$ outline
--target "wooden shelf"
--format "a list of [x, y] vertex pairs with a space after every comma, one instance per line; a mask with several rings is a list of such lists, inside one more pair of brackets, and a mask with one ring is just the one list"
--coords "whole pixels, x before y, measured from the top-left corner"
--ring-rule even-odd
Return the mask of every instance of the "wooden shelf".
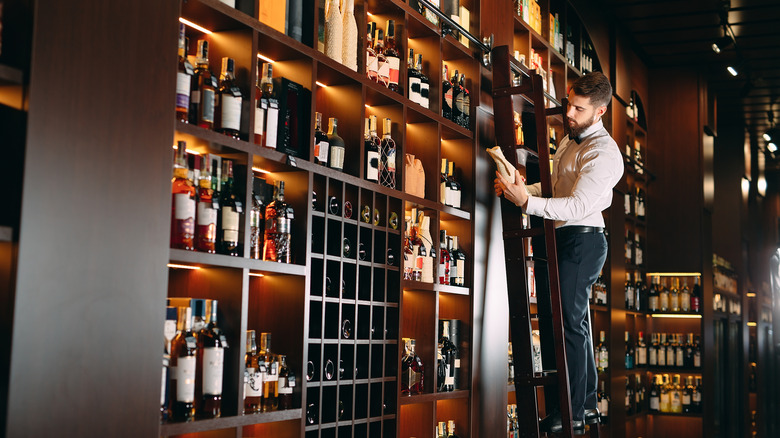
[[302, 408], [246, 415], [232, 416], [227, 416], [215, 419], [197, 420], [192, 422], [182, 423], [168, 423], [161, 426], [161, 436], [168, 436], [201, 432], [211, 430], [239, 427], [256, 424], [293, 420], [302, 418]]
[[466, 287], [437, 284], [435, 286], [436, 290], [441, 293], [445, 293], [461, 295], [470, 295], [470, 288]]
[[457, 390], [450, 392], [442, 392], [428, 393], [408, 396], [404, 395], [399, 396], [400, 404], [404, 405], [422, 403], [428, 403], [441, 400], [462, 399], [468, 398], [470, 395], [470, 390]]
[[649, 412], [646, 414], [650, 416], [667, 417], [679, 417], [698, 418], [702, 418], [704, 414], [698, 413], [673, 413], [653, 412]]
[[271, 262], [217, 254], [211, 254], [199, 252], [175, 249], [170, 249], [170, 259], [171, 263], [177, 263], [211, 267], [245, 268], [255, 271], [266, 273], [280, 274], [300, 276], [304, 276], [306, 271], [306, 267], [302, 265]]
[[4, 64], [0, 64], [0, 86], [5, 85], [24, 85], [24, 72], [20, 69], [15, 68]]
[[703, 368], [688, 368], [666, 367], [650, 366], [645, 368], [646, 371], [656, 374], [668, 374], [672, 373], [685, 374], [703, 374]]

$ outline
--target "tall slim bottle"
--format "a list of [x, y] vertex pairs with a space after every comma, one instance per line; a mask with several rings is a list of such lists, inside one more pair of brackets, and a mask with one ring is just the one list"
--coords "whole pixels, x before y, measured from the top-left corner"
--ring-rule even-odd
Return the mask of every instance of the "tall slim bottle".
[[171, 248], [190, 250], [194, 250], [195, 212], [195, 196], [196, 192], [192, 182], [189, 178], [186, 149], [186, 142], [182, 141], [178, 141], [174, 166], [172, 184], [171, 242], [170, 243]]
[[220, 84], [217, 101], [218, 111], [216, 112], [217, 120], [217, 131], [218, 131], [232, 138], [239, 139], [240, 123], [241, 122], [242, 94], [235, 82], [234, 72], [235, 68], [235, 61], [231, 58], [227, 57], [223, 57], [220, 79]]
[[176, 110], [177, 120], [187, 123], [189, 122], [189, 113], [190, 97], [192, 78], [194, 74], [194, 68], [188, 60], [186, 52], [187, 50], [187, 39], [185, 35], [185, 25], [180, 22], [179, 29], [178, 54], [179, 58], [178, 63], [176, 94]]
[[443, 71], [442, 84], [442, 115], [445, 119], [452, 120], [452, 116], [453, 94], [452, 84], [448, 75], [448, 66], [444, 65]]
[[374, 50], [374, 35], [376, 28], [376, 22], [369, 22], [367, 26], [366, 51], [366, 74], [369, 79], [376, 81], [376, 77], [378, 68], [376, 53]]
[[395, 20], [388, 20], [387, 24], [386, 39], [384, 51], [388, 74], [388, 79], [387, 86], [391, 91], [400, 92], [399, 80], [400, 76], [400, 57], [398, 49], [396, 45], [395, 32]]
[[342, 7], [343, 7], [342, 14], [343, 18], [342, 33], [342, 57], [341, 61], [343, 65], [352, 70], [357, 72], [358, 33], [358, 29], [356, 19], [354, 13], [354, 0], [343, 0]]
[[264, 241], [263, 260], [284, 263], [291, 263], [291, 222], [293, 218], [292, 208], [285, 201], [284, 189], [285, 185], [284, 181], [279, 181], [275, 186], [275, 196], [273, 201], [266, 207], [265, 214], [265, 234]]
[[321, 165], [326, 166], [328, 165], [329, 150], [330, 150], [328, 135], [322, 130], [322, 113], [316, 111], [315, 116], [315, 125], [314, 148], [314, 162]]
[[388, 118], [383, 118], [383, 137], [381, 141], [381, 155], [380, 178], [380, 182], [383, 186], [395, 189], [396, 187], [396, 154], [397, 150], [395, 141], [391, 137], [391, 120]]
[[287, 365], [287, 355], [279, 355], [278, 398], [279, 410], [293, 409], [293, 392], [296, 385], [296, 380], [294, 372]]
[[372, 182], [377, 183], [379, 182], [379, 164], [381, 157], [378, 144], [374, 140], [374, 138], [371, 133], [372, 131], [371, 126], [373, 122], [374, 132], [376, 128], [376, 116], [373, 115], [365, 119], [365, 126], [364, 145], [366, 157], [365, 160], [365, 179]]
[[[463, 117], [461, 113], [460, 108], [462, 108], [462, 98], [461, 94], [462, 90], [459, 83], [459, 75], [458, 70], [455, 70], [454, 74], [451, 80], [451, 89], [450, 89], [452, 98], [451, 115], [450, 119], [454, 122], [459, 124], [459, 122]], [[459, 98], [460, 100], [460, 104], [458, 104]]]
[[329, 118], [329, 125], [328, 140], [330, 148], [330, 152], [329, 167], [339, 171], [343, 171], [345, 152], [345, 142], [338, 134], [338, 120], [335, 118]]
[[220, 254], [235, 256], [239, 256], [239, 229], [240, 215], [243, 211], [243, 206], [237, 195], [234, 185], [233, 168], [233, 162], [229, 160], [223, 160], [223, 185], [221, 193], [220, 206], [221, 214], [220, 219], [218, 250]]
[[263, 396], [261, 400], [261, 408], [262, 412], [268, 412], [278, 409], [278, 389], [279, 365], [276, 357], [271, 350], [271, 333], [261, 333], [261, 339], [260, 352], [258, 361], [262, 363], [261, 368], [265, 367], [265, 374], [263, 380]]
[[262, 258], [262, 251], [264, 243], [264, 231], [265, 227], [264, 218], [264, 214], [265, 206], [262, 197], [262, 193], [265, 186], [265, 180], [254, 177], [253, 182], [252, 204], [250, 211], [250, 257], [258, 260]]
[[191, 82], [193, 87], [190, 97], [190, 114], [191, 123], [195, 123], [199, 126], [208, 129], [213, 129], [214, 125], [216, 92], [217, 86], [217, 81], [215, 76], [209, 71], [208, 48], [208, 41], [203, 40], [199, 40], [196, 59], [197, 67], [195, 71], [196, 80]]
[[414, 52], [414, 48], [409, 48], [409, 55], [407, 59], [408, 63], [407, 67], [408, 93], [408, 99], [416, 103], [421, 104], [421, 82], [419, 73], [416, 68]]
[[196, 239], [196, 249], [203, 252], [212, 253], [216, 253], [217, 219], [217, 214], [218, 210], [214, 208], [214, 191], [212, 187], [211, 163], [208, 157], [203, 157], [202, 166], [198, 183], [197, 200]]
[[438, 272], [439, 284], [448, 285], [450, 284], [450, 277], [451, 261], [450, 254], [447, 248], [447, 242], [448, 238], [446, 234], [446, 230], [441, 229], [440, 232], [440, 251]]
[[340, 63], [342, 62], [343, 50], [343, 18], [340, 9], [340, 2], [337, 0], [328, 0], [325, 15], [324, 40], [325, 48], [325, 55]]
[[[457, 236], [452, 236], [452, 247], [451, 256], [454, 262], [456, 269], [451, 269], [451, 279], [450, 281], [452, 285], [461, 287], [465, 286], [464, 273], [465, 275], [465, 264], [466, 258], [464, 253], [459, 249]], [[453, 277], [452, 271], [455, 271]]]
[[192, 331], [191, 307], [178, 307], [178, 313], [177, 328], [178, 332], [172, 341], [170, 366], [173, 370], [171, 395], [173, 399], [170, 404], [172, 412], [171, 419], [175, 421], [192, 421], [195, 413], [194, 403], [195, 397], [196, 364], [197, 352], [197, 341]]
[[416, 66], [415, 68], [419, 74], [420, 82], [420, 95], [419, 102], [422, 106], [426, 108], [430, 108], [430, 81], [428, 77], [423, 73], [423, 67], [422, 54], [416, 54]]
[[277, 145], [277, 138], [279, 115], [279, 103], [274, 93], [273, 86], [273, 67], [271, 63], [263, 63], [258, 86], [256, 90], [257, 96], [257, 105], [255, 115], [255, 143], [271, 149], [275, 149]]
[[244, 413], [248, 414], [260, 412], [262, 395], [263, 384], [259, 361], [259, 357], [257, 352], [256, 335], [255, 330], [248, 330], [246, 340], [245, 368], [244, 387]]
[[465, 74], [461, 74], [459, 80], [458, 91], [455, 104], [458, 108], [457, 112], [459, 117], [456, 122], [463, 127], [468, 129], [470, 126], [470, 93], [465, 85]]
[[376, 29], [374, 40], [374, 50], [376, 66], [375, 70], [370, 70], [369, 73], [370, 77], [382, 85], [387, 86], [389, 79], [389, 65], [387, 64], [384, 52], [384, 29]]
[[197, 333], [198, 356], [197, 366], [196, 392], [199, 397], [198, 418], [216, 418], [221, 416], [221, 407], [225, 350], [228, 346], [225, 336], [217, 323], [217, 312], [218, 304], [217, 300], [206, 300], [207, 325]]

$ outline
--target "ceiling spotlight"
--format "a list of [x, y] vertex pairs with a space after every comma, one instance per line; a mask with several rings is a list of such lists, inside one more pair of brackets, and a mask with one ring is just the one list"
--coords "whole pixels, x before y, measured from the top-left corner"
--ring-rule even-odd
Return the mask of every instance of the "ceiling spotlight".
[[772, 152], [773, 153], [777, 151], [778, 149], [775, 143], [769, 142], [766, 147], [768, 151]]
[[771, 137], [768, 133], [764, 133], [763, 136], [764, 140], [767, 141], [771, 141]]
[[731, 75], [735, 77], [738, 76], [738, 72], [733, 66], [729, 66], [728, 65], [727, 70]]

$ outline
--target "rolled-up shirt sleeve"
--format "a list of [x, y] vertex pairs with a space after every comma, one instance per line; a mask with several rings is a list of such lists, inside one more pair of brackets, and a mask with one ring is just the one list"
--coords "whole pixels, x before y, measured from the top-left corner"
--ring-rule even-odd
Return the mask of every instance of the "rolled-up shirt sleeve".
[[548, 219], [560, 221], [578, 221], [596, 212], [607, 208], [611, 202], [611, 191], [623, 175], [623, 165], [622, 158], [616, 156], [611, 150], [600, 148], [595, 148], [582, 154], [577, 164], [580, 170], [569, 196], [549, 198], [542, 198], [538, 196], [538, 188], [533, 194], [529, 185], [530, 196], [527, 204], [526, 213]]

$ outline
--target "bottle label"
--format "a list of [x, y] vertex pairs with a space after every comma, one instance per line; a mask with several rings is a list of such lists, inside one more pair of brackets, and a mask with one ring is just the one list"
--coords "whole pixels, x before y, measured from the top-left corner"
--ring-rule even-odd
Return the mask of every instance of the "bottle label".
[[223, 240], [230, 242], [238, 242], [239, 214], [232, 208], [222, 208], [222, 222]]
[[666, 366], [666, 353], [665, 348], [661, 347], [658, 352], [657, 358], [658, 366]]
[[341, 146], [332, 146], [330, 152], [330, 167], [334, 169], [341, 170], [343, 169], [345, 150], [345, 148]]
[[189, 107], [191, 80], [192, 76], [184, 72], [178, 72], [177, 75], [176, 98], [176, 102], [177, 108], [181, 108], [188, 109]]
[[700, 352], [696, 352], [694, 355], [694, 367], [699, 368], [697, 367], [701, 367], [701, 356]]
[[657, 364], [657, 353], [656, 349], [651, 347], [650, 350], [649, 355], [649, 359], [648, 361], [650, 366], [656, 366]]
[[684, 394], [682, 398], [682, 404], [685, 405], [691, 405], [691, 396], [688, 394]]
[[279, 378], [278, 373], [278, 363], [274, 362], [266, 365], [266, 373], [265, 378], [266, 376], [265, 382], [278, 382]]
[[174, 194], [175, 212], [175, 219], [180, 220], [195, 219], [195, 201], [191, 198], [189, 193], [178, 193]]
[[261, 226], [260, 219], [261, 215], [259, 209], [255, 208], [253, 208], [250, 212], [250, 227], [254, 228], [258, 228]]
[[408, 96], [410, 100], [417, 103], [421, 103], [421, 82], [420, 78], [413, 77], [409, 77], [409, 94]]
[[421, 82], [420, 95], [420, 102], [419, 102], [423, 107], [428, 108], [429, 108], [429, 103], [430, 87], [429, 83], [425, 82]]
[[264, 146], [271, 148], [276, 148], [277, 142], [279, 112], [278, 103], [274, 101], [270, 101], [268, 106], [265, 125], [265, 142]]
[[254, 368], [247, 368], [246, 378], [247, 377], [245, 388], [245, 397], [261, 397], [263, 384], [262, 374]]
[[176, 321], [174, 320], [166, 320], [164, 326], [164, 338], [169, 342], [175, 337], [176, 331]]
[[470, 96], [463, 93], [463, 97], [461, 101], [461, 107], [460, 109], [465, 117], [469, 117], [470, 111]]
[[653, 297], [649, 297], [649, 309], [652, 311], [657, 311], [659, 308], [659, 297], [655, 296], [651, 296]]
[[214, 119], [215, 103], [215, 93], [213, 89], [204, 89], [202, 92], [202, 106], [201, 115], [202, 121], [207, 122], [213, 123]]
[[457, 277], [460, 283], [459, 285], [461, 285], [463, 281], [463, 277], [465, 273], [465, 261], [463, 260], [457, 260], [456, 265]]
[[452, 108], [453, 98], [453, 92], [451, 87], [450, 89], [446, 91], [444, 100], [445, 104], [445, 108], [449, 108], [450, 109]]
[[609, 405], [608, 401], [609, 400], [605, 397], [600, 400], [599, 405], [599, 410], [602, 416], [607, 416], [608, 414]]
[[221, 128], [239, 131], [240, 127], [242, 97], [236, 97], [229, 91], [221, 94]]
[[440, 200], [441, 198], [443, 204], [448, 205], [448, 200], [449, 188], [446, 182], [442, 182], [440, 185]]
[[645, 348], [639, 348], [638, 350], [637, 359], [638, 365], [642, 365], [646, 364], [647, 358], [647, 352]]
[[197, 225], [202, 226], [210, 226], [216, 224], [217, 216], [217, 211], [212, 208], [212, 202], [198, 202], [197, 207]]
[[288, 379], [285, 377], [279, 377], [278, 382], [278, 393], [279, 395], [288, 394], [292, 394], [293, 392], [293, 388], [294, 384], [293, 382], [293, 386], [289, 386], [288, 383]]
[[199, 104], [201, 99], [200, 98], [201, 94], [199, 90], [192, 90], [190, 96], [190, 103], [195, 104]]
[[630, 196], [627, 192], [624, 196], [624, 210], [626, 215], [629, 215], [630, 213], [630, 207], [631, 203]]
[[328, 163], [329, 149], [329, 142], [324, 140], [315, 143], [315, 156], [319, 161], [321, 163]]
[[662, 293], [660, 300], [660, 305], [662, 310], [668, 310], [669, 308], [669, 298], [668, 294]]
[[693, 393], [693, 398], [692, 396], [693, 403], [699, 404], [702, 400], [702, 396], [700, 392], [697, 391]]
[[[455, 279], [458, 275], [459, 262], [458, 264], [457, 262], [450, 265], [450, 277], [451, 279]], [[451, 283], [453, 283], [453, 280], [451, 280]]]
[[255, 109], [255, 116], [254, 135], [263, 135], [264, 129], [265, 109], [258, 105]]
[[461, 196], [462, 192], [459, 190], [450, 190], [451, 196], [451, 201], [450, 205], [454, 207], [455, 208], [460, 208], [461, 206]]
[[180, 402], [189, 403], [194, 402], [195, 376], [196, 364], [196, 360], [195, 356], [186, 356], [177, 358], [177, 364], [175, 372], [175, 377], [177, 381], [177, 387], [176, 400]]
[[387, 86], [389, 84], [390, 70], [390, 65], [387, 59], [386, 61], [379, 63], [378, 61], [378, 68], [377, 72], [378, 82], [383, 84]]
[[400, 69], [400, 58], [393, 56], [389, 56], [391, 57], [387, 57], [387, 60], [385, 64], [389, 67], [389, 73], [388, 78], [389, 84], [393, 84], [397, 85], [399, 83]]
[[203, 352], [203, 393], [210, 395], [222, 395], [222, 387], [224, 363], [224, 348], [205, 348]]
[[676, 364], [679, 368], [680, 367], [684, 366], [684, 356], [683, 351], [681, 348], [677, 350], [676, 357]]
[[393, 173], [396, 171], [396, 149], [394, 143], [393, 143], [392, 147], [388, 148], [387, 152], [386, 163], [386, 171]]
[[655, 396], [654, 396], [650, 398], [650, 409], [656, 411], [660, 410], [660, 402], [659, 397]]
[[377, 151], [367, 151], [367, 160], [366, 167], [367, 171], [366, 178], [371, 181], [378, 181], [379, 173], [378, 169], [379, 165], [380, 155]]

